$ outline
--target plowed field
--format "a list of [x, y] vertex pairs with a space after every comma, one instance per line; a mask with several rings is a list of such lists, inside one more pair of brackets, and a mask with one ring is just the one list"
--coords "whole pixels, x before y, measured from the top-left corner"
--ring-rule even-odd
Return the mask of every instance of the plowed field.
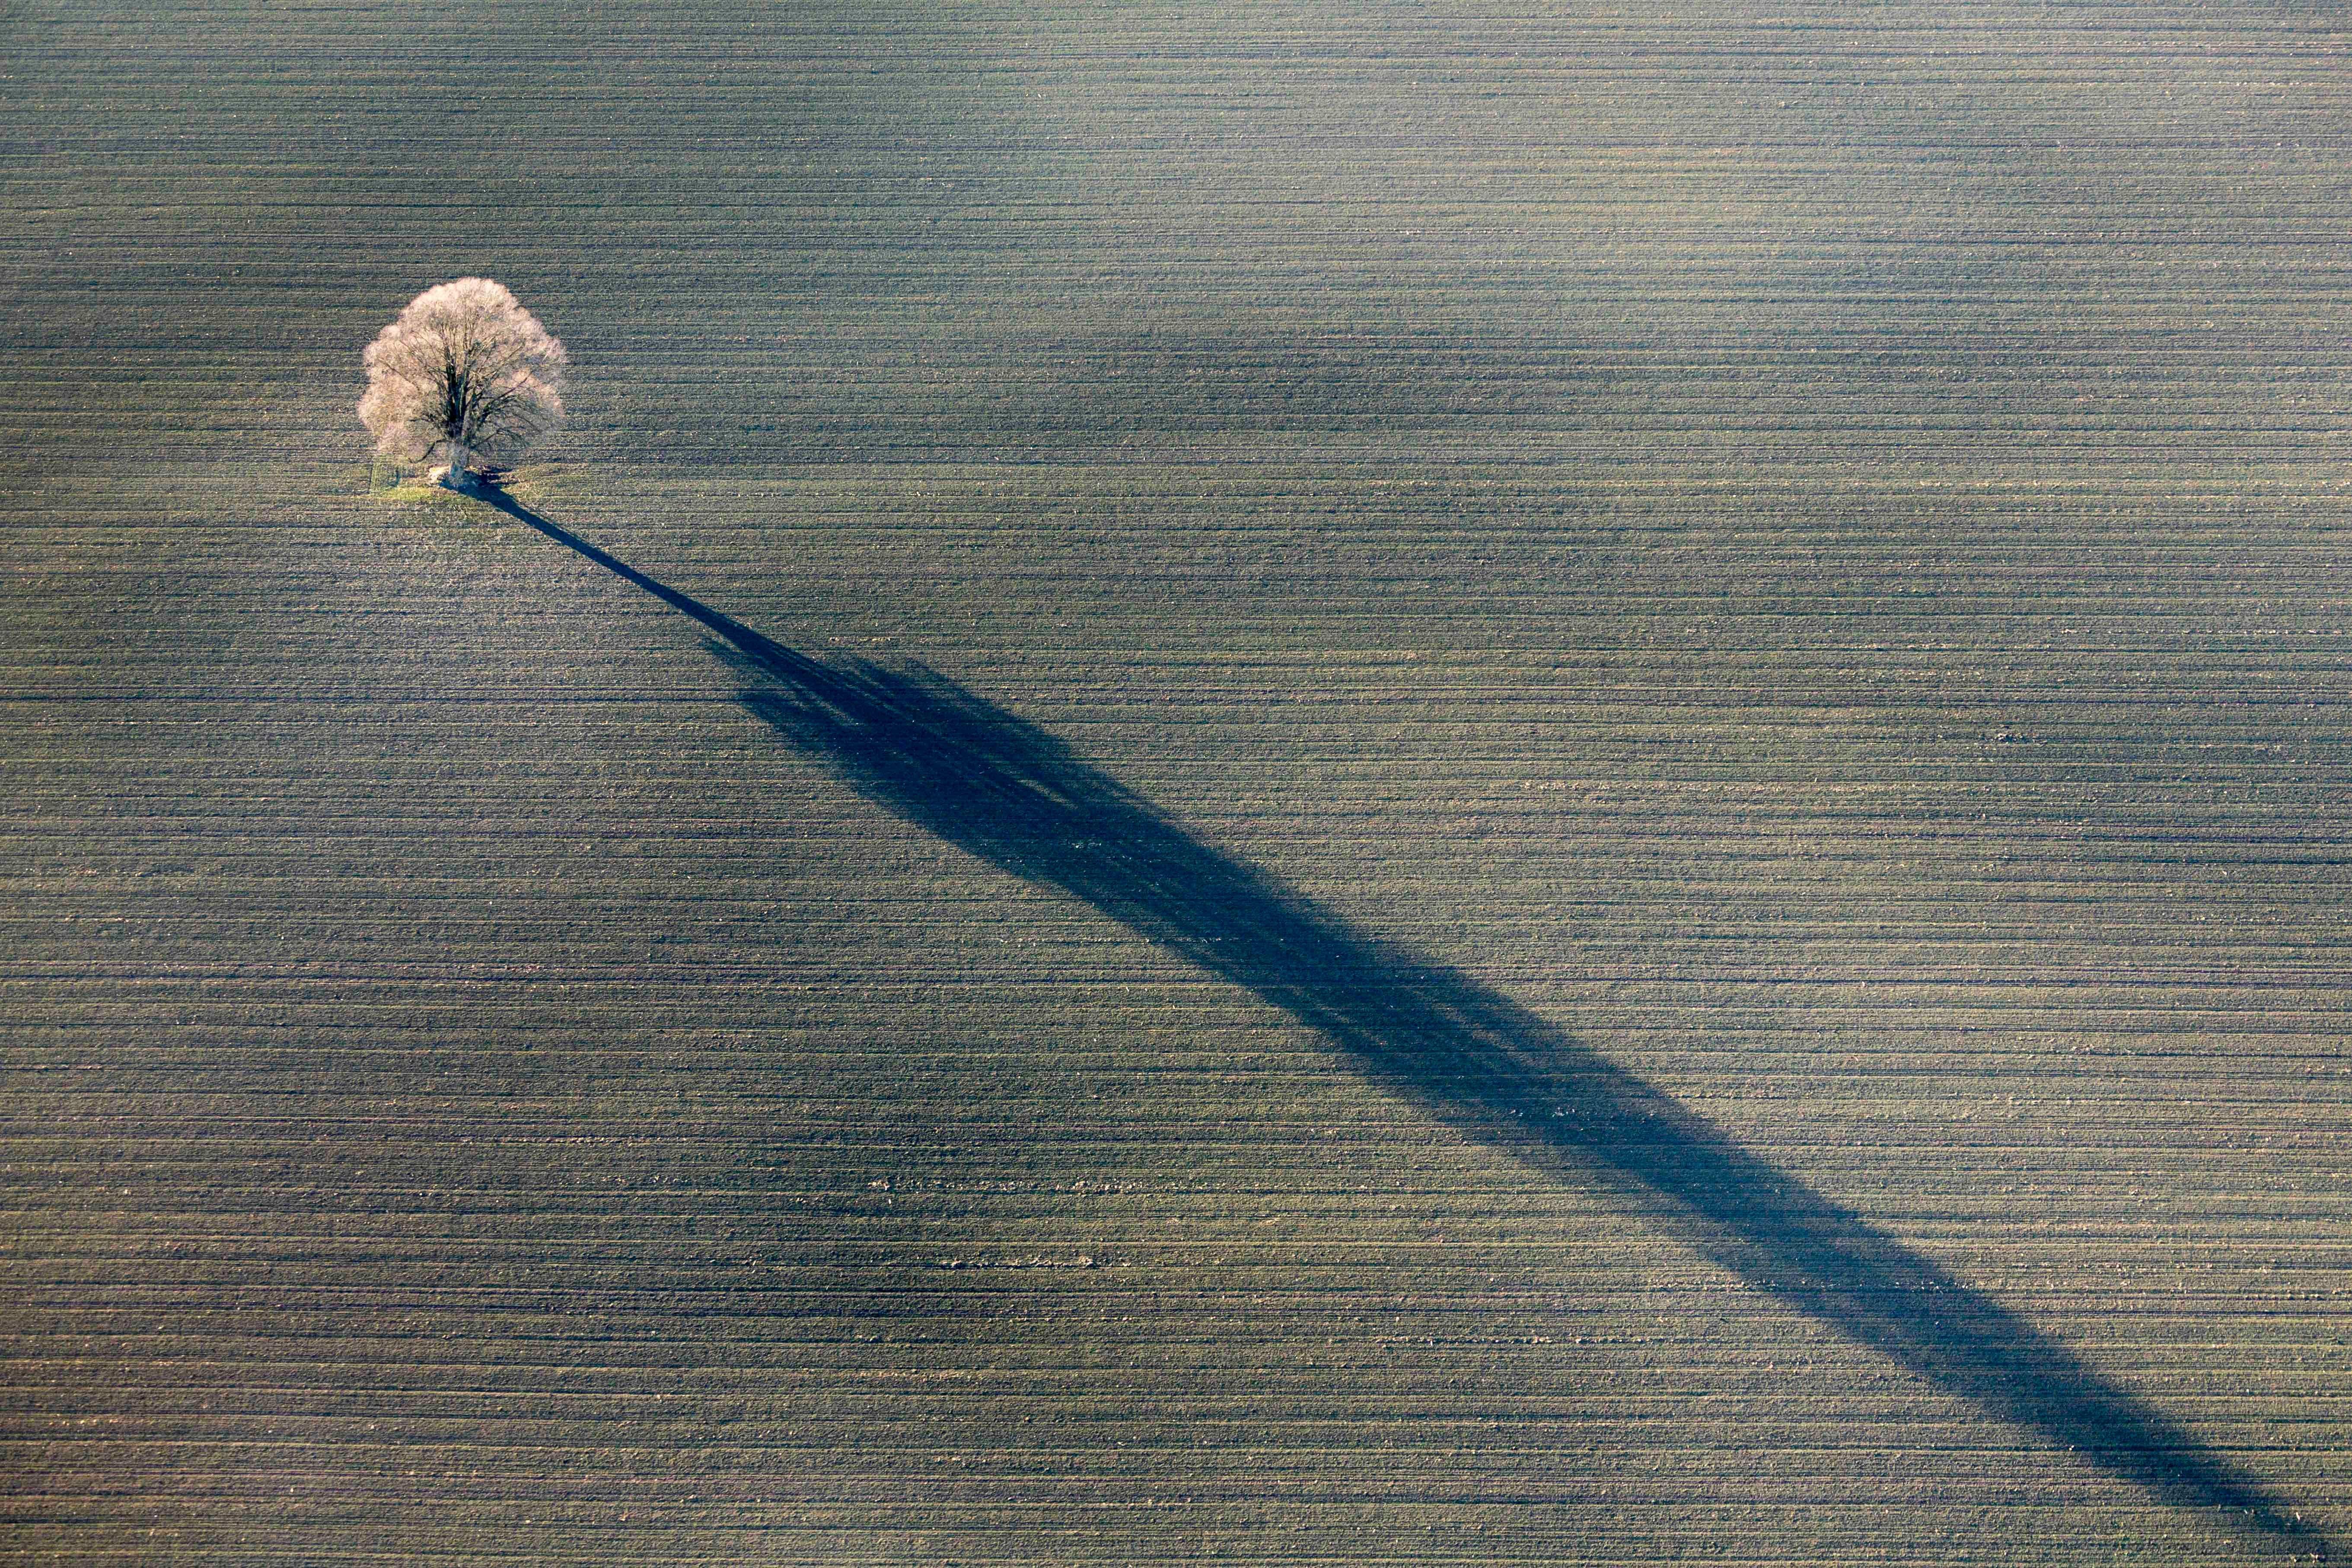
[[[0, 33], [0, 1561], [86, 1564], [1271, 1563], [2223, 1564], [2352, 1550], [2352, 36], [2328, 6], [1329, 4], [6, 7]], [[371, 493], [359, 351], [418, 289], [474, 272], [503, 279], [572, 350], [571, 423], [514, 488], [528, 510], [772, 642], [749, 654], [493, 507]]]

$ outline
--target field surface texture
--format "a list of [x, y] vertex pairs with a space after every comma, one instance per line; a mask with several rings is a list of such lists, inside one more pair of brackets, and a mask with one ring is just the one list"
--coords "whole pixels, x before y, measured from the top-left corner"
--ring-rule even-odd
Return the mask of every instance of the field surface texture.
[[[2301, 4], [1559, 4], [121, 5], [0, 5], [0, 1563], [72, 1565], [710, 1564], [2239, 1564], [2352, 1553], [2352, 60], [2339, 8]], [[499, 503], [377, 494], [354, 409], [362, 345], [420, 289], [467, 273], [503, 279], [572, 349], [571, 426]]]

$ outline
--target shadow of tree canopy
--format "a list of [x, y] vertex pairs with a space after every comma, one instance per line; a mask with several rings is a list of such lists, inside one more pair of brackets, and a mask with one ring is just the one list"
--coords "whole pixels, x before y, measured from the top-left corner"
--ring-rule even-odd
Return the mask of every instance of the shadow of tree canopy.
[[1059, 739], [926, 668], [812, 657], [782, 646], [638, 572], [502, 496], [491, 503], [687, 614], [724, 639], [715, 649], [753, 680], [740, 695], [745, 706], [881, 807], [1020, 879], [1066, 891], [1205, 971], [1235, 984], [1329, 1038], [1373, 1078], [1437, 1118], [1564, 1180], [1601, 1184], [1644, 1217], [1751, 1285], [1997, 1416], [2073, 1450], [2168, 1503], [2216, 1511], [2251, 1546], [2324, 1560], [2327, 1544], [2261, 1486], [2013, 1311], [1730, 1139], [1723, 1131], [1487, 985], [1365, 932], [1255, 868], [1196, 839], [1150, 802], [1080, 759]]

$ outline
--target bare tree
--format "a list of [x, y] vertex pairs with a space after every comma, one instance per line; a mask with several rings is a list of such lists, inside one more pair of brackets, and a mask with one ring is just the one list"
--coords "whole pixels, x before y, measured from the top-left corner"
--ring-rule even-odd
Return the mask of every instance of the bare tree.
[[357, 407], [360, 417], [375, 437], [377, 453], [402, 462], [446, 461], [450, 488], [467, 486], [478, 464], [505, 465], [562, 422], [561, 377], [568, 360], [563, 347], [503, 285], [470, 276], [436, 286], [417, 296], [364, 352], [370, 386]]

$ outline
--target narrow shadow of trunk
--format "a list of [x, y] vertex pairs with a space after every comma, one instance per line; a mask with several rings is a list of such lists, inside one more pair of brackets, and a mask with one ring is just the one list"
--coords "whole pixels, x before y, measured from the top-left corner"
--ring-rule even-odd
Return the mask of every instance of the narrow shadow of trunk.
[[1236, 984], [1335, 1041], [1372, 1076], [1437, 1117], [1565, 1180], [1603, 1183], [1653, 1222], [1746, 1281], [1992, 1414], [2078, 1453], [2168, 1502], [2218, 1511], [2251, 1546], [2324, 1559], [2326, 1544], [2261, 1487], [2015, 1313], [1740, 1145], [1707, 1121], [1495, 990], [1365, 933], [1255, 868], [1207, 846], [1051, 735], [929, 670], [813, 658], [784, 647], [639, 573], [499, 494], [489, 501], [717, 632], [732, 664], [758, 678], [743, 704], [883, 807], [1016, 877], [1065, 890], [1208, 972]]

